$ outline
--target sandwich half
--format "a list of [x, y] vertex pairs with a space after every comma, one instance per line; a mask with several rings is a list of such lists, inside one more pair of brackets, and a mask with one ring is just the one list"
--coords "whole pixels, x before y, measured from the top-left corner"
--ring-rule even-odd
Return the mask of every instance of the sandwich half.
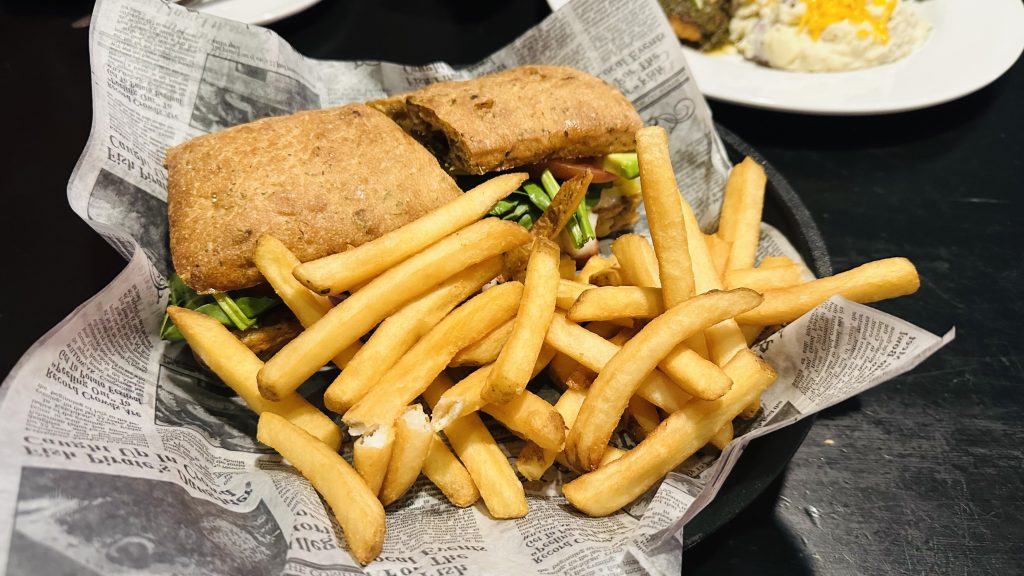
[[[628, 100], [614, 86], [579, 70], [558, 66], [534, 65], [519, 67], [465, 81], [438, 82], [415, 91], [368, 103], [388, 116], [435, 154], [448, 171], [456, 175], [480, 175], [525, 168], [534, 176], [534, 185], [553, 197], [542, 176], [547, 172], [558, 183], [590, 169], [593, 177], [586, 207], [594, 235], [601, 236], [634, 224], [640, 199], [635, 154], [635, 134], [643, 122]], [[525, 225], [535, 220], [542, 207], [534, 206], [522, 211], [522, 204], [511, 207], [511, 213]], [[583, 248], [570, 233], [571, 246], [562, 245], [576, 255]], [[530, 199], [526, 189], [519, 198]]]
[[[280, 322], [292, 322], [294, 330], [283, 330], [275, 321], [275, 332], [253, 333], [245, 319], [254, 320], [274, 306], [258, 288], [264, 282], [252, 258], [257, 240], [265, 233], [277, 237], [303, 262], [355, 247], [412, 221], [461, 194], [457, 184], [430, 153], [382, 113], [361, 103], [334, 108], [302, 112], [288, 116], [268, 118], [195, 138], [167, 150], [165, 164], [168, 171], [168, 213], [171, 255], [179, 280], [172, 278], [172, 303], [205, 309], [270, 354], [300, 328], [288, 314]], [[165, 320], [163, 334], [173, 340], [176, 332]], [[281, 338], [263, 338], [274, 333]]]

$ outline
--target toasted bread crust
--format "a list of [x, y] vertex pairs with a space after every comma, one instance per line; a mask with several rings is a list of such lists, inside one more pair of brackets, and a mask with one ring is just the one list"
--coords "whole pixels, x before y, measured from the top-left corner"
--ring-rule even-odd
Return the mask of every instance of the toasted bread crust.
[[635, 150], [635, 132], [642, 127], [642, 121], [627, 99], [614, 87], [593, 76], [568, 67], [535, 65], [519, 67], [471, 80], [440, 82], [407, 94], [370, 103], [390, 116], [438, 155], [451, 171], [470, 174], [482, 174], [536, 163], [555, 158], [577, 158]]
[[199, 292], [226, 291], [257, 285], [263, 280], [251, 258], [257, 239], [265, 232], [277, 236], [303, 262], [360, 245], [409, 222], [456, 197], [461, 191], [432, 155], [383, 114], [360, 103], [347, 106], [264, 119], [193, 139], [167, 150], [165, 165], [168, 170], [168, 210], [171, 252], [176, 270], [186, 284]]

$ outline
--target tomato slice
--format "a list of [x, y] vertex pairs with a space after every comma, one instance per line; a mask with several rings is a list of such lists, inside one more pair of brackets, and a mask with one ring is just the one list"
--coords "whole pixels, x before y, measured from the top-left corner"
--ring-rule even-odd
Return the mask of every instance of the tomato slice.
[[540, 165], [540, 171], [547, 168], [557, 180], [562, 181], [570, 179], [576, 176], [582, 175], [589, 169], [592, 173], [592, 184], [598, 184], [612, 182], [618, 177], [615, 174], [601, 168], [601, 158], [583, 158], [585, 159], [567, 160], [552, 160]]

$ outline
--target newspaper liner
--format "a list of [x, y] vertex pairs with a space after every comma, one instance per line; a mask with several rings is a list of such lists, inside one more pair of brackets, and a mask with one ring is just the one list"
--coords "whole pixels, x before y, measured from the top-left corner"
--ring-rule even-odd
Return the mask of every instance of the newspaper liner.
[[[728, 162], [705, 104], [689, 75], [678, 44], [655, 0], [575, 0], [509, 45], [476, 65], [457, 70], [443, 63], [412, 67], [380, 62], [327, 62], [304, 58], [269, 30], [200, 15], [156, 0], [102, 0], [96, 4], [90, 35], [94, 109], [92, 133], [67, 188], [71, 207], [130, 261], [122, 274], [30, 347], [0, 388], [0, 455], [7, 464], [0, 478], [0, 560], [7, 573], [196, 574], [549, 574], [679, 574], [683, 524], [709, 503], [750, 440], [798, 420], [913, 368], [952, 338], [952, 332], [941, 338], [879, 311], [835, 297], [760, 344], [756, 350], [779, 371], [779, 380], [764, 394], [762, 414], [718, 457], [698, 453], [628, 508], [607, 518], [588, 518], [570, 508], [560, 493], [563, 472], [554, 467], [542, 481], [527, 483], [530, 511], [526, 519], [491, 521], [480, 504], [466, 509], [453, 508], [425, 479], [388, 511], [388, 535], [379, 559], [362, 569], [348, 555], [338, 526], [309, 484], [270, 450], [253, 442], [256, 418], [198, 367], [185, 347], [160, 341], [157, 334], [167, 295], [168, 250], [166, 240], [164, 149], [191, 137], [256, 118], [380, 97], [441, 79], [469, 77], [524, 63], [560, 63], [586, 70], [616, 84], [630, 98], [646, 122], [668, 128], [679, 185], [706, 227], [713, 228]], [[764, 225], [761, 253], [800, 256], [778, 231]], [[326, 382], [315, 378], [301, 389], [316, 403]]]

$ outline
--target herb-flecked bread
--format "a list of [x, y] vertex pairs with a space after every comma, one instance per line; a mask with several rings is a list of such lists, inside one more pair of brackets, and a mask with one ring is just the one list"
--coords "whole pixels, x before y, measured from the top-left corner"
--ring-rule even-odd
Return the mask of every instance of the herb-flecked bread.
[[543, 65], [519, 67], [469, 80], [440, 82], [412, 92], [368, 103], [389, 116], [435, 153], [452, 172], [468, 174], [482, 174], [538, 163], [552, 159], [571, 159], [635, 150], [634, 134], [642, 127], [642, 121], [632, 105], [616, 88], [596, 77], [568, 67]]
[[265, 232], [277, 237], [304, 262], [362, 244], [413, 220], [460, 195], [459, 188], [434, 157], [385, 115], [361, 103], [338, 107], [264, 119], [193, 139], [167, 150], [165, 164], [168, 171], [168, 212], [173, 266], [185, 283], [199, 292], [226, 291], [258, 285], [263, 281], [251, 257], [257, 240]]

